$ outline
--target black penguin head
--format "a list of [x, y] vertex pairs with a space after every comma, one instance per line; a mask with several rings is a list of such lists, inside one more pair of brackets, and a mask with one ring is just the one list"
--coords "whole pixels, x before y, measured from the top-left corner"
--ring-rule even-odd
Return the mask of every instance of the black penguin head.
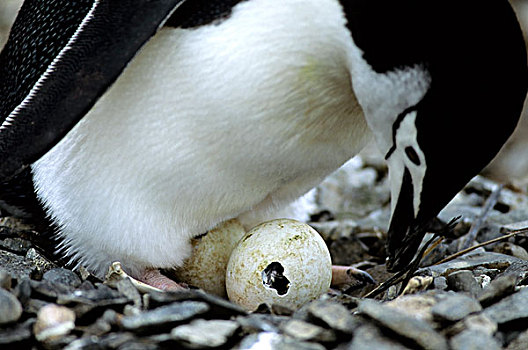
[[378, 144], [388, 163], [391, 182], [392, 214], [387, 243], [388, 270], [398, 270], [405, 266], [414, 256], [430, 222], [469, 180], [491, 161], [514, 130], [520, 115], [527, 90], [528, 76], [526, 49], [518, 22], [507, 0], [467, 0], [455, 2], [412, 0], [397, 1], [341, 0], [354, 43], [351, 65], [353, 87]]

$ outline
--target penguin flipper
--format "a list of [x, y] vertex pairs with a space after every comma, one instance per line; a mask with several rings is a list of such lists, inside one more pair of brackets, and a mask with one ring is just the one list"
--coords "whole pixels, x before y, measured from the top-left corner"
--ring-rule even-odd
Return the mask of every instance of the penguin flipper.
[[73, 2], [56, 0], [47, 1], [35, 0], [25, 0], [11, 31], [10, 37], [0, 57], [0, 181], [6, 181], [38, 159], [62, 139], [89, 110], [119, 75], [140, 49], [156, 32], [183, 0], [82, 0]]

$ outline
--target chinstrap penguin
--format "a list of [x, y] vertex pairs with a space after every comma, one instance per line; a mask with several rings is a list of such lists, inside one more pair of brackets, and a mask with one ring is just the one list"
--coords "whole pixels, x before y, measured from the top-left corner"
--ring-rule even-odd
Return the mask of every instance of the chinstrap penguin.
[[389, 270], [399, 270], [411, 261], [430, 223], [459, 190], [494, 157], [516, 126], [527, 92], [528, 76], [525, 46], [516, 17], [506, 0], [459, 1], [455, 4], [440, 1], [306, 0], [161, 0], [139, 1], [84, 0], [65, 2], [54, 0], [26, 0], [14, 25], [8, 43], [0, 57], [0, 160], [0, 180], [7, 181], [30, 167], [35, 191], [63, 241], [63, 252], [74, 261], [101, 276], [112, 261], [119, 260], [131, 275], [148, 282], [158, 281], [157, 269], [179, 266], [191, 252], [189, 240], [228, 219], [237, 218], [248, 228], [259, 222], [295, 211], [295, 201], [361, 150], [372, 135], [387, 160], [391, 182], [392, 212], [387, 248]]

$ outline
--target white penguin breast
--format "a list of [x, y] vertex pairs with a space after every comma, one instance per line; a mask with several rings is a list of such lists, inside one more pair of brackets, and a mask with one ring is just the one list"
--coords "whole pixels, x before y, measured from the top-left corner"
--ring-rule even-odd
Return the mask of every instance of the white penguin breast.
[[168, 266], [180, 264], [189, 250], [186, 238], [206, 231], [224, 219], [235, 217], [249, 210], [276, 193], [282, 193], [278, 201], [289, 201], [301, 195], [359, 151], [368, 137], [366, 123], [352, 91], [347, 63], [347, 56], [351, 41], [341, 10], [336, 0], [301, 1], [253, 0], [238, 4], [229, 18], [220, 23], [188, 30], [165, 28], [149, 41], [116, 82], [74, 129], [55, 147], [33, 166], [38, 193], [59, 225], [74, 256], [89, 265], [110, 255], [139, 266]]

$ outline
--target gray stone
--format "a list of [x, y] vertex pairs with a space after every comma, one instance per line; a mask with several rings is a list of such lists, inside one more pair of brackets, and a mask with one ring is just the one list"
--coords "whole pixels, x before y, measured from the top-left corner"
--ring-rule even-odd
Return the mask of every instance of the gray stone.
[[23, 310], [22, 306], [18, 299], [11, 293], [4, 289], [0, 288], [0, 325], [4, 325], [12, 323], [18, 321], [22, 314]]
[[43, 274], [42, 280], [47, 281], [53, 284], [60, 284], [66, 286], [71, 289], [76, 288], [80, 286], [82, 282], [80, 278], [73, 271], [63, 268], [54, 268], [47, 271]]
[[435, 305], [434, 305], [431, 310], [434, 317], [438, 320], [453, 322], [460, 320], [472, 313], [474, 313], [482, 310], [482, 307], [478, 301], [470, 297], [463, 294], [454, 294], [449, 296]]
[[348, 309], [342, 305], [334, 302], [324, 301], [314, 301], [308, 305], [307, 309], [310, 316], [323, 322], [329, 326], [329, 327], [344, 333], [351, 334], [357, 326], [357, 324]]
[[31, 242], [27, 241], [27, 240], [16, 237], [11, 238], [10, 237], [3, 239], [0, 240], [0, 249], [6, 250], [14, 253], [20, 255], [25, 255], [32, 245]]
[[133, 301], [134, 305], [136, 308], [140, 308], [143, 304], [141, 295], [137, 289], [133, 284], [130, 279], [131, 278], [126, 278], [119, 280], [117, 283], [117, 288], [119, 292], [129, 299]]
[[12, 283], [12, 279], [9, 273], [2, 269], [0, 269], [0, 288], [2, 288], [7, 290], [11, 289]]
[[31, 330], [35, 320], [34, 318], [26, 320], [24, 323], [14, 325], [10, 327], [2, 326], [0, 329], [0, 348], [5, 349], [13, 348], [14, 349], [29, 349], [29, 346], [21, 346], [21, 344], [27, 344], [31, 340], [32, 336], [32, 332]]
[[528, 253], [524, 248], [509, 242], [504, 242], [497, 244], [493, 249], [494, 253], [495, 252], [513, 256], [514, 257], [524, 260], [528, 260]]
[[466, 330], [450, 339], [450, 343], [452, 350], [499, 350], [502, 348], [498, 342], [490, 335], [485, 333], [473, 330]]
[[290, 336], [299, 340], [306, 341], [313, 341], [326, 343], [336, 341], [336, 334], [332, 331], [315, 325], [301, 320], [292, 319], [288, 321], [281, 326], [281, 330], [286, 334]]
[[363, 314], [376, 321], [384, 327], [389, 329], [399, 335], [411, 341], [424, 349], [430, 349], [439, 350], [448, 349], [448, 345], [446, 339], [438, 333], [430, 326], [426, 323], [416, 318], [398, 312], [393, 308], [384, 305], [375, 301], [366, 299], [359, 304], [359, 311]]
[[153, 328], [161, 326], [167, 327], [172, 325], [177, 322], [185, 321], [193, 317], [209, 311], [209, 305], [203, 302], [191, 301], [186, 301], [182, 302], [177, 302], [164, 306], [133, 316], [126, 316], [122, 318], [121, 323], [122, 327], [127, 330], [136, 330], [140, 331], [145, 330], [150, 330]]
[[498, 329], [498, 324], [492, 320], [487, 316], [481, 313], [479, 314], [471, 315], [467, 317], [461, 321], [463, 323], [464, 329], [482, 332], [491, 336], [495, 334]]
[[506, 350], [524, 350], [528, 349], [528, 330], [526, 330], [520, 334], [517, 338], [510, 342], [506, 348]]
[[500, 325], [509, 322], [528, 318], [528, 288], [524, 288], [517, 292], [488, 307], [484, 310], [484, 314]]
[[482, 290], [479, 284], [473, 275], [472, 271], [466, 270], [461, 270], [452, 273], [448, 275], [447, 280], [448, 287], [452, 290], [457, 291], [461, 291], [466, 292], [474, 296], [478, 294]]
[[422, 275], [432, 275], [433, 277], [442, 276], [446, 276], [453, 272], [463, 270], [472, 270], [480, 268], [504, 270], [515, 263], [528, 267], [528, 262], [508, 255], [491, 252], [472, 252], [464, 255], [456, 259], [444, 263], [423, 268], [418, 270], [417, 274]]
[[376, 327], [367, 323], [355, 329], [353, 339], [346, 349], [353, 350], [405, 350], [409, 348], [387, 337]]
[[0, 250], [0, 266], [15, 279], [20, 279], [33, 277], [37, 270], [37, 269], [32, 263], [32, 262], [19, 255], [12, 253], [6, 251]]
[[224, 320], [208, 320], [208, 321], [199, 319], [193, 321], [189, 324], [179, 326], [173, 329], [170, 336], [175, 340], [201, 348], [213, 348], [225, 345], [231, 337], [232, 337], [239, 327], [238, 323], [234, 321]]
[[495, 279], [485, 288], [479, 293], [478, 298], [481, 304], [485, 306], [489, 305], [506, 296], [512, 294], [515, 290], [518, 278], [516, 274], [503, 274]]
[[279, 332], [279, 328], [273, 321], [273, 315], [258, 314], [254, 313], [246, 316], [239, 316], [235, 319], [242, 327], [243, 331], [248, 333], [261, 332]]
[[315, 343], [305, 342], [281, 334], [270, 332], [263, 332], [261, 333], [256, 333], [246, 336], [236, 348], [241, 349], [245, 349], [288, 350], [327, 350], [323, 345]]
[[433, 285], [434, 283], [434, 288], [440, 290], [446, 290], [448, 287], [446, 278], [442, 276], [437, 276], [439, 277], [434, 278]]

